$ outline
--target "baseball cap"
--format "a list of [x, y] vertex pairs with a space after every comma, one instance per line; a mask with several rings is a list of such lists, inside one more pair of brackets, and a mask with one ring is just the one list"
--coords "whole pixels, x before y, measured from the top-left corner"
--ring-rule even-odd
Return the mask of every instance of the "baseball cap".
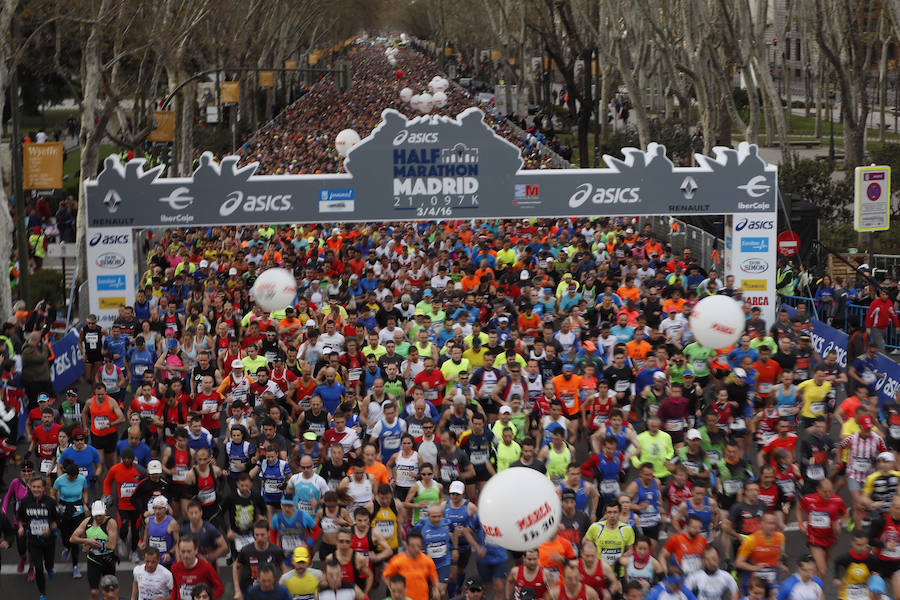
[[167, 343], [167, 347], [170, 349], [174, 349], [177, 348], [178, 344], [177, 340], [173, 339], [169, 339]]
[[464, 494], [465, 490], [465, 487], [462, 481], [457, 480], [452, 482], [449, 488], [449, 493], [454, 494]]
[[318, 437], [316, 433], [312, 431], [308, 431], [303, 434], [303, 438], [306, 440], [315, 441], [319, 438]]
[[471, 590], [476, 591], [483, 590], [484, 588], [483, 584], [480, 578], [476, 577], [472, 577], [467, 580], [465, 584], [467, 590]]
[[78, 393], [75, 389], [70, 389], [66, 391], [66, 396], [69, 397], [78, 397]]
[[563, 370], [574, 370], [574, 365], [571, 363], [565, 363], [563, 366]]
[[164, 496], [157, 496], [152, 500], [151, 505], [154, 508], [160, 507], [164, 508], [168, 508], [168, 499]]
[[71, 435], [72, 439], [73, 439], [86, 436], [83, 430], [79, 428], [76, 428], [72, 430]]
[[199, 264], [200, 268], [206, 268], [209, 266], [209, 262], [207, 260], [203, 259], [204, 260], [201, 260]]
[[243, 364], [241, 360], [239, 359], [234, 359], [231, 364], [232, 369], [243, 369]]
[[91, 515], [106, 515], [106, 504], [101, 500], [96, 500], [91, 506]]
[[501, 406], [499, 409], [499, 414], [511, 414], [512, 412], [510, 407], [508, 406]]
[[871, 416], [867, 415], [863, 415], [857, 419], [857, 425], [862, 429], [872, 429], [874, 426], [874, 421]]
[[287, 495], [283, 495], [280, 502], [283, 505], [291, 505], [294, 503], [293, 498]]
[[742, 368], [738, 367], [733, 370], [733, 372], [734, 376], [742, 378], [746, 378], [746, 371]]
[[423, 293], [423, 296], [426, 297], [430, 297], [434, 294], [433, 293], [431, 289], [425, 289]]
[[101, 577], [99, 584], [99, 588], [102, 590], [109, 590], [119, 588], [119, 582], [116, 576], [108, 574]]
[[149, 474], [162, 474], [162, 463], [158, 460], [151, 460], [147, 466], [147, 470]]
[[695, 439], [701, 439], [701, 435], [699, 431], [693, 428], [688, 430], [686, 434], [686, 439], [690, 440]]
[[526, 281], [530, 278], [530, 274], [527, 270], [523, 270], [520, 274], [520, 278], [522, 281]]
[[237, 275], [238, 273], [237, 269], [233, 267], [229, 269], [228, 274], [231, 275]]
[[49, 397], [47, 394], [43, 393], [38, 396], [37, 401], [38, 402], [47, 402], [49, 401]]
[[661, 371], [656, 371], [653, 376], [655, 380], [656, 379], [665, 380], [666, 378], [666, 374]]
[[694, 376], [693, 372], [689, 370], [685, 370], [684, 372], [683, 370], [682, 376], [685, 377], [691, 376], [692, 377]]
[[303, 562], [309, 563], [310, 557], [308, 549], [302, 546], [301, 546], [294, 549], [292, 557], [294, 563]]
[[563, 427], [558, 423], [553, 422], [545, 429], [552, 434], [559, 433], [564, 433], [565, 431]]
[[890, 452], [886, 451], [881, 453], [877, 456], [877, 460], [880, 461], [884, 461], [893, 462], [895, 459], [894, 455]]
[[570, 499], [574, 500], [577, 499], [577, 495], [575, 491], [570, 489], [565, 489], [561, 494], [561, 499], [563, 500]]

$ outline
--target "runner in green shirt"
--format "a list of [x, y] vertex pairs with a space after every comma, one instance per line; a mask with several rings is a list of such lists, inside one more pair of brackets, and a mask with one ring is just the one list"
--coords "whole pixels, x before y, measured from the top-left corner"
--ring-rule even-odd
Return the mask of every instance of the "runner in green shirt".
[[700, 384], [704, 385], [710, 374], [710, 368], [709, 359], [716, 355], [716, 350], [704, 347], [697, 342], [693, 342], [686, 347], [683, 352], [688, 361], [688, 365]]

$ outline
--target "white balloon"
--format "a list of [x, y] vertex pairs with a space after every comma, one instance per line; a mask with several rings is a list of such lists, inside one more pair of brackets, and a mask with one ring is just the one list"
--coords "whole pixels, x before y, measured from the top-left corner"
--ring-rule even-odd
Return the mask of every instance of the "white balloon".
[[397, 59], [393, 56], [389, 56], [388, 59], [388, 61], [391, 66], [395, 66], [397, 63]]
[[400, 97], [403, 102], [408, 103], [413, 95], [413, 91], [408, 87], [404, 87], [400, 92]]
[[426, 114], [430, 113], [434, 105], [434, 100], [431, 94], [427, 93], [423, 93], [420, 97], [421, 101], [421, 111]]
[[335, 140], [335, 146], [339, 155], [345, 158], [350, 151], [361, 139], [358, 133], [351, 129], [345, 129], [338, 133]]
[[721, 349], [736, 343], [744, 331], [745, 316], [741, 305], [730, 297], [722, 295], [712, 295], [702, 299], [694, 306], [689, 321], [690, 329], [697, 341], [703, 346], [713, 349]]
[[416, 111], [420, 111], [422, 103], [421, 96], [417, 94], [410, 97], [409, 101], [411, 108]]
[[479, 496], [479, 517], [488, 542], [510, 550], [522, 552], [536, 548], [556, 535], [561, 515], [561, 503], [553, 483], [544, 475], [535, 470], [524, 467], [510, 467], [490, 478]]
[[439, 108], [447, 105], [447, 95], [442, 91], [438, 91], [433, 94], [432, 98], [433, 100], [434, 106]]
[[262, 272], [254, 283], [251, 293], [256, 303], [265, 311], [271, 312], [282, 310], [291, 305], [297, 294], [295, 277], [290, 271], [280, 268], [269, 268]]
[[432, 86], [435, 91], [439, 91], [441, 92], [445, 91], [449, 86], [449, 82], [443, 78], [439, 78], [433, 82]]

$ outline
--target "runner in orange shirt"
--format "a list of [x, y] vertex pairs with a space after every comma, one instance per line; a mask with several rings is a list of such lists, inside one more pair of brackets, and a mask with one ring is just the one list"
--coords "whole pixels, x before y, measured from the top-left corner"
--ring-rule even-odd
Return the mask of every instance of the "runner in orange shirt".
[[574, 365], [570, 363], [563, 364], [563, 373], [554, 377], [551, 381], [554, 387], [556, 397], [563, 405], [563, 413], [568, 416], [577, 415], [580, 411], [581, 404], [580, 399], [580, 392], [582, 384], [582, 380], [581, 376], [574, 374]]
[[406, 546], [408, 551], [394, 555], [387, 564], [383, 574], [383, 580], [388, 581], [394, 574], [401, 573], [406, 579], [406, 585], [407, 595], [410, 600], [429, 600], [429, 587], [438, 588], [438, 574], [433, 560], [422, 552], [423, 542], [422, 534], [417, 531], [410, 531], [407, 535]]
[[640, 328], [635, 330], [634, 339], [626, 343], [626, 354], [633, 362], [636, 370], [642, 369], [646, 361], [646, 357], [653, 351], [652, 347], [647, 341], [643, 339], [643, 332]]
[[759, 346], [758, 351], [760, 358], [753, 364], [753, 368], [757, 371], [757, 397], [761, 400], [769, 396], [774, 388], [782, 370], [781, 364], [771, 359], [771, 349], [766, 346]]
[[744, 584], [752, 577], [760, 577], [771, 585], [775, 585], [777, 574], [777, 566], [784, 551], [785, 543], [785, 537], [783, 533], [776, 531], [776, 516], [770, 512], [761, 516], [760, 529], [746, 537], [739, 547], [735, 563], [735, 567], [742, 572], [742, 580]]
[[673, 557], [678, 566], [685, 572], [689, 573], [700, 569], [704, 550], [709, 542], [701, 535], [702, 529], [702, 522], [699, 516], [692, 514], [687, 517], [684, 530], [670, 537], [664, 547], [660, 562], [667, 565], [669, 556]]

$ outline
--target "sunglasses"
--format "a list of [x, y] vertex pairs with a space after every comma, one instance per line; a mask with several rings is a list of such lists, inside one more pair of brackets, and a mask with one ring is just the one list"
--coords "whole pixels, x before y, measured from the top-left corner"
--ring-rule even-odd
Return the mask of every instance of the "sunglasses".
[[431, 472], [421, 472], [420, 474], [423, 476], [431, 476], [434, 474]]

